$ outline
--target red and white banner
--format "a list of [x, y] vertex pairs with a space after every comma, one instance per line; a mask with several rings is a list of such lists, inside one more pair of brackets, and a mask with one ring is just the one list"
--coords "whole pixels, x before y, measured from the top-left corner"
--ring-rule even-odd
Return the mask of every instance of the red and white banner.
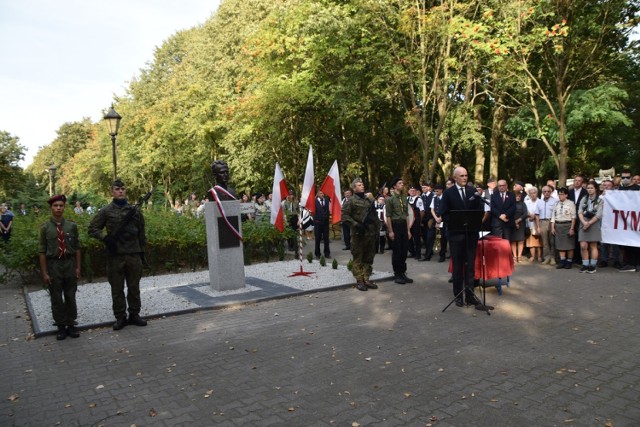
[[320, 189], [326, 196], [330, 198], [330, 210], [332, 218], [332, 225], [341, 222], [341, 195], [342, 195], [340, 183], [339, 170], [337, 160], [335, 160], [327, 176], [321, 186]]
[[604, 202], [602, 224], [601, 228], [602, 234], [602, 242], [605, 243], [629, 246], [640, 247], [640, 191], [615, 191], [609, 191], [603, 196]]
[[308, 157], [300, 200], [300, 204], [312, 212], [312, 215], [315, 215], [315, 186], [314, 181], [315, 179], [314, 174], [313, 155], [311, 146], [309, 146], [309, 150]]
[[281, 170], [280, 165], [276, 162], [272, 192], [272, 201], [270, 222], [282, 233], [284, 230], [284, 214], [282, 205], [282, 201], [288, 196], [288, 189]]

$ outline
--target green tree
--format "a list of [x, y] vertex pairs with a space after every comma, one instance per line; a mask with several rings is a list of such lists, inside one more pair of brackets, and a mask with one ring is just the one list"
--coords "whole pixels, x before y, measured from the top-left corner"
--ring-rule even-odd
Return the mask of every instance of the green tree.
[[14, 197], [21, 188], [23, 183], [23, 169], [19, 166], [19, 162], [24, 159], [25, 147], [19, 144], [19, 137], [11, 135], [8, 131], [0, 131], [0, 177], [0, 196], [3, 199]]

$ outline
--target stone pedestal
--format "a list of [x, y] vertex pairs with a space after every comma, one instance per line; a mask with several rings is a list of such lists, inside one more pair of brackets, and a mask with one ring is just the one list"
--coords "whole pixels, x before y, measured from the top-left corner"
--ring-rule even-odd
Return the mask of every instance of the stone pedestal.
[[[205, 219], [207, 238], [208, 264], [209, 268], [210, 284], [213, 290], [220, 291], [240, 289], [245, 287], [245, 281], [243, 247], [242, 243], [228, 227], [216, 203], [208, 202], [205, 206]], [[232, 225], [241, 233], [241, 221], [240, 216], [241, 210], [239, 201], [225, 201], [221, 202], [227, 218]]]

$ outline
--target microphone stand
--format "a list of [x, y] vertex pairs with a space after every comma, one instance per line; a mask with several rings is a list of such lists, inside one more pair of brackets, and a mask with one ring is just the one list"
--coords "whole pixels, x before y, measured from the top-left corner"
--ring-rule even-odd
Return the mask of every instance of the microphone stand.
[[[480, 240], [481, 240], [482, 264], [482, 280], [481, 289], [483, 301], [482, 302], [488, 314], [490, 314], [488, 310], [494, 310], [495, 308], [494, 306], [490, 306], [486, 304], [486, 275], [485, 252], [485, 240], [483, 235]], [[472, 198], [479, 197], [482, 202], [487, 205], [491, 205], [485, 198], [480, 196], [479, 192], [476, 192]]]

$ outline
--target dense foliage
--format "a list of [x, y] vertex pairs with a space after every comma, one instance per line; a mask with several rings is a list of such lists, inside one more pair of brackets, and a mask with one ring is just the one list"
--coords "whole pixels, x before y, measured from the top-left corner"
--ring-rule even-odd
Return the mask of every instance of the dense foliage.
[[[311, 0], [255, 1], [223, 0], [218, 11], [201, 26], [176, 33], [157, 48], [153, 59], [115, 101], [116, 110], [124, 117], [118, 137], [118, 170], [134, 197], [157, 185], [167, 206], [195, 191], [201, 195], [211, 186], [210, 163], [220, 157], [231, 165], [233, 185], [240, 191], [269, 192], [275, 162], [280, 162], [286, 179], [298, 189], [303, 176], [308, 146], [314, 147], [316, 176], [322, 179], [335, 159], [339, 161], [344, 185], [359, 174], [371, 188], [376, 188], [393, 175], [402, 174], [410, 183], [422, 179], [443, 180], [457, 163], [466, 165], [475, 181], [495, 176], [537, 183], [556, 177], [562, 182], [572, 173], [597, 174], [598, 169], [630, 167], [639, 163], [637, 107], [640, 97], [637, 46], [629, 37], [637, 21], [640, 0], [453, 0], [445, 2], [432, 0]], [[9, 197], [37, 199], [45, 192], [48, 176], [42, 172], [52, 163], [58, 166], [58, 189], [84, 202], [104, 200], [112, 172], [111, 141], [102, 124], [85, 120], [61, 125], [57, 139], [38, 153], [20, 194], [16, 191]]]

